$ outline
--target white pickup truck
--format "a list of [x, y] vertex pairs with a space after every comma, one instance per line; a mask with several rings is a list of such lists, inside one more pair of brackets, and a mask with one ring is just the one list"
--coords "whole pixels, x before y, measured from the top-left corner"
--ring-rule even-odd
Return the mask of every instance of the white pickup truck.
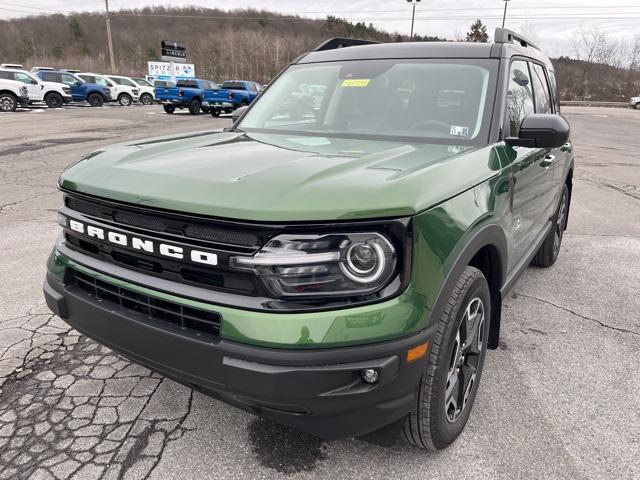
[[13, 80], [8, 80], [0, 78], [0, 112], [11, 112], [15, 111], [19, 104], [26, 105], [28, 104], [29, 100], [27, 88], [23, 83]]
[[30, 103], [39, 102], [45, 102], [49, 108], [57, 108], [62, 107], [65, 103], [69, 103], [72, 99], [70, 87], [62, 84], [43, 81], [31, 73], [24, 70], [9, 68], [0, 68], [0, 79], [13, 80], [21, 83], [26, 86]]

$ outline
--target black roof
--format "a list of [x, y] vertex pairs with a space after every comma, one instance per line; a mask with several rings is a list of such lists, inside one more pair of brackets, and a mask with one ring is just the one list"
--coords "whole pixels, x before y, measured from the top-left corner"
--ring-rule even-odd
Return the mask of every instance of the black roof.
[[440, 58], [460, 59], [465, 58], [481, 59], [486, 58], [509, 58], [515, 55], [520, 55], [533, 58], [551, 67], [551, 63], [547, 56], [528, 40], [516, 33], [506, 29], [498, 28], [495, 34], [496, 43], [452, 42], [413, 42], [379, 43], [337, 38], [328, 40], [319, 46], [316, 50], [301, 57], [296, 63], [304, 64], [309, 63], [336, 61], [381, 59]]

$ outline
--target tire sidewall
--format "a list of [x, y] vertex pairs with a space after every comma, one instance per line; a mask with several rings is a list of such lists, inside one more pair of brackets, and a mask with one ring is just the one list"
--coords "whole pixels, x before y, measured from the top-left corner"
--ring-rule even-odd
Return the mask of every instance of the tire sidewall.
[[10, 94], [3, 94], [1, 95], [0, 96], [0, 106], [3, 102], [4, 97], [5, 98], [9, 98], [13, 103], [11, 108], [7, 109], [0, 107], [0, 112], [12, 112], [16, 110], [17, 108], [17, 98]]
[[122, 93], [118, 98], [118, 103], [122, 106], [130, 106], [132, 103], [132, 97], [126, 93]]
[[190, 114], [195, 115], [199, 114], [201, 109], [201, 103], [197, 100], [192, 100], [189, 105], [189, 110]]
[[175, 106], [173, 105], [163, 105], [163, 110], [164, 108], [165, 113], [169, 114], [173, 114], [175, 111]]
[[[88, 99], [89, 103], [92, 107], [99, 107], [103, 106], [104, 102], [104, 99], [99, 94], [95, 93], [90, 95]], [[96, 101], [92, 101], [93, 98]]]
[[140, 102], [144, 105], [151, 105], [153, 102], [153, 98], [150, 94], [146, 93], [140, 96]]
[[[49, 108], [60, 108], [63, 104], [63, 99], [61, 95], [55, 92], [53, 92], [48, 94], [45, 98], [45, 102]], [[51, 104], [53, 99], [55, 99], [55, 103]]]
[[[434, 446], [439, 449], [444, 448], [453, 442], [463, 430], [470, 415], [480, 382], [487, 349], [486, 345], [491, 315], [490, 291], [486, 280], [483, 275], [478, 275], [464, 292], [451, 317], [454, 321], [449, 321], [445, 335], [445, 344], [444, 354], [435, 360], [437, 364], [430, 409], [431, 413], [431, 435]], [[481, 352], [475, 379], [466, 407], [456, 422], [452, 423], [447, 420], [445, 413], [445, 397], [447, 377], [449, 366], [449, 361], [453, 352], [454, 342], [457, 332], [462, 322], [467, 305], [475, 297], [480, 298], [484, 305], [484, 312], [485, 316], [483, 337], [485, 341]]]

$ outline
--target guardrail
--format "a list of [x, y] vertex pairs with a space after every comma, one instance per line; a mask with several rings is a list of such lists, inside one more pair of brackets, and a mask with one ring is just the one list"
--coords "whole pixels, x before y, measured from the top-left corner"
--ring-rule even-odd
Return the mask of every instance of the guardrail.
[[628, 108], [630, 103], [626, 102], [614, 102], [592, 101], [560, 101], [561, 106], [579, 106], [598, 107], [621, 108]]

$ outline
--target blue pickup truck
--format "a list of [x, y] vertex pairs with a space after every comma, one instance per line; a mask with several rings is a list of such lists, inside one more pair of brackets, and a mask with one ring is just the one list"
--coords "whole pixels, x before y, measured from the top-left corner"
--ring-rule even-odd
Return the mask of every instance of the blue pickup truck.
[[155, 91], [155, 97], [163, 106], [165, 112], [171, 114], [175, 112], [176, 108], [182, 109], [187, 108], [192, 115], [197, 115], [202, 111], [206, 113], [211, 113], [216, 116], [222, 111], [229, 111], [233, 110], [233, 105], [231, 101], [231, 93], [220, 89], [218, 85], [212, 81], [199, 79], [189, 79], [187, 80], [179, 80], [175, 86], [156, 86]]
[[226, 91], [231, 92], [231, 98], [234, 108], [237, 108], [251, 104], [263, 87], [260, 83], [243, 80], [226, 80], [221, 84], [221, 89]]
[[97, 107], [101, 106], [106, 102], [111, 102], [111, 91], [108, 87], [94, 83], [86, 82], [74, 74], [67, 71], [59, 71], [48, 69], [43, 69], [35, 71], [33, 69], [32, 72], [44, 81], [64, 84], [70, 87], [72, 99], [77, 102], [87, 102], [92, 106]]

